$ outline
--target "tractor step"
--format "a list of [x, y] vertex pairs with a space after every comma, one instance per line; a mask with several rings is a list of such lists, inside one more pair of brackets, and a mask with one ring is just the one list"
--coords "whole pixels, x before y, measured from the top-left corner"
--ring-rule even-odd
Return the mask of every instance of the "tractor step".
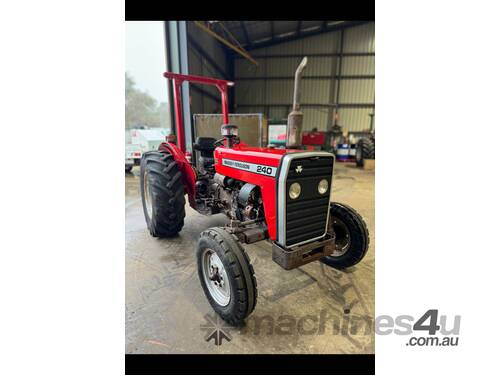
[[327, 245], [334, 245], [335, 238], [332, 236], [328, 234], [323, 239], [295, 247], [289, 250], [283, 248], [277, 243], [273, 242], [272, 247], [272, 260], [286, 270], [290, 270], [332, 254], [334, 247], [327, 248]]

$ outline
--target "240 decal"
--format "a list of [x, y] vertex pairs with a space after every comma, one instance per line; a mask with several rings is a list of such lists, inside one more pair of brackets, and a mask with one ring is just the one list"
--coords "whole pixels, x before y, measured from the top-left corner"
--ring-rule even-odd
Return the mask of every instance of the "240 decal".
[[269, 166], [256, 164], [247, 162], [233, 160], [222, 158], [222, 164], [229, 167], [247, 171], [268, 176], [275, 177], [277, 168]]

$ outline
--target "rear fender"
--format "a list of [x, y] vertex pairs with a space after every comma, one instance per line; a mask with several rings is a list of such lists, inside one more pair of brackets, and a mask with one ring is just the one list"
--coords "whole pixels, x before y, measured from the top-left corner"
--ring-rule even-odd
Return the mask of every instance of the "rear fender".
[[159, 147], [159, 151], [167, 152], [171, 154], [176, 162], [182, 175], [182, 180], [185, 188], [185, 192], [188, 196], [189, 202], [191, 207], [195, 208], [195, 190], [196, 174], [195, 170], [186, 158], [180, 149], [173, 143], [167, 142], [162, 142]]

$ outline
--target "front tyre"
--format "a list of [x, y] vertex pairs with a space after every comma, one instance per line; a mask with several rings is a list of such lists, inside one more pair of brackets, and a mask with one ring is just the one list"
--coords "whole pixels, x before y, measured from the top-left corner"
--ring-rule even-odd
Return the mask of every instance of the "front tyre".
[[231, 325], [241, 325], [246, 317], [254, 310], [257, 299], [257, 285], [253, 268], [247, 255], [243, 248], [233, 236], [222, 228], [217, 227], [208, 229], [201, 233], [196, 252], [198, 271], [199, 278], [206, 296], [215, 312]]
[[329, 233], [335, 233], [335, 242], [332, 255], [321, 258], [321, 261], [331, 267], [338, 269], [350, 267], [361, 261], [366, 254], [369, 244], [369, 233], [366, 224], [360, 215], [352, 208], [344, 204], [334, 202], [330, 204]]
[[184, 187], [181, 173], [173, 156], [164, 152], [153, 151], [143, 154], [140, 166], [140, 179], [141, 195], [144, 213], [148, 228], [152, 236], [157, 237], [170, 237], [176, 235], [182, 228], [184, 224], [185, 210], [185, 206]]

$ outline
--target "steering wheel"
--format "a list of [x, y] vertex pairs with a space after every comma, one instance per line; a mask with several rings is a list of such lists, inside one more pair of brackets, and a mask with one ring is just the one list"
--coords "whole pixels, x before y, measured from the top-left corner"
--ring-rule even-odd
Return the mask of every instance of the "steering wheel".
[[[224, 144], [224, 142], [225, 138], [221, 138], [223, 139], [216, 140], [214, 143], [215, 148], [216, 147], [225, 145]], [[240, 143], [240, 139], [239, 137], [235, 137], [232, 142], [235, 144], [235, 145]]]

